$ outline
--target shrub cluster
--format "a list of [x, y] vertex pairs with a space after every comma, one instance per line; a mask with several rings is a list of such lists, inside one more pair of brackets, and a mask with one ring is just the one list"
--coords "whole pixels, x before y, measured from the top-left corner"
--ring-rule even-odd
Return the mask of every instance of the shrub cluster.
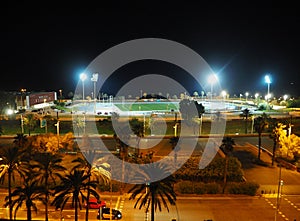
[[[175, 186], [175, 191], [181, 194], [195, 194], [199, 195], [204, 194], [221, 194], [222, 192], [222, 188], [221, 184], [217, 183], [210, 183], [196, 182], [188, 181], [184, 180], [186, 181], [179, 181]], [[256, 194], [259, 187], [259, 184], [251, 182], [231, 182], [226, 185], [225, 193], [232, 194], [241, 194], [253, 196]]]
[[[216, 157], [207, 167], [203, 169], [199, 169], [199, 163], [200, 157], [191, 157], [179, 170], [175, 172], [175, 178], [179, 180], [187, 180], [207, 183], [216, 182], [222, 182], [224, 178], [225, 158]], [[228, 165], [227, 178], [228, 182], [241, 182], [243, 179], [243, 173], [240, 161], [235, 157], [230, 157], [229, 160]]]
[[259, 184], [252, 182], [244, 182], [240, 183], [228, 183], [227, 186], [227, 192], [231, 194], [243, 194], [252, 196], [256, 195], [257, 191], [259, 187]]

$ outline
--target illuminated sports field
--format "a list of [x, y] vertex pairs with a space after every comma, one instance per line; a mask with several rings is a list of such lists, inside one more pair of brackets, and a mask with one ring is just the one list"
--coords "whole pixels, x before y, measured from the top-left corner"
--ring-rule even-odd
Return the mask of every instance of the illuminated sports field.
[[125, 104], [119, 103], [115, 103], [114, 105], [120, 109], [122, 111], [170, 111], [173, 109], [174, 111], [178, 110], [179, 105], [178, 104], [177, 102], [139, 102], [135, 103], [131, 103], [133, 104], [127, 103], [123, 103]]

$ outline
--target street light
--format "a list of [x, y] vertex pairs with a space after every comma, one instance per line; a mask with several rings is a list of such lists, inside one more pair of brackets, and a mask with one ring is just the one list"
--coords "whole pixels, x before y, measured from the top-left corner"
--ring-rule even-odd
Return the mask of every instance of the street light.
[[60, 104], [62, 101], [62, 89], [59, 89], [60, 96], [59, 101]]
[[97, 98], [96, 89], [96, 84], [98, 80], [98, 73], [93, 73], [91, 80], [92, 82], [93, 80], [94, 86], [94, 91], [93, 95], [94, 103], [94, 113], [96, 113], [96, 102]]
[[248, 92], [245, 93], [246, 101], [246, 103], [249, 95], [249, 93]]
[[96, 92], [96, 84], [98, 80], [98, 73], [93, 73], [91, 80], [92, 82], [93, 80], [94, 85], [94, 89], [93, 98], [95, 101], [97, 97]]
[[265, 83], [267, 83], [267, 99], [271, 98], [270, 97], [270, 89], [271, 79], [269, 75], [266, 75], [265, 78]]
[[211, 74], [208, 79], [208, 83], [210, 83], [211, 87], [210, 94], [211, 92], [211, 100], [213, 96], [213, 86], [218, 80], [218, 78], [216, 74]]
[[85, 73], [81, 73], [80, 76], [80, 78], [82, 82], [82, 97], [84, 101], [84, 81], [86, 80], [87, 76]]
[[21, 110], [23, 110], [23, 105], [24, 107], [23, 102], [23, 93], [27, 92], [26, 91], [26, 89], [22, 88], [21, 91]]
[[226, 91], [222, 91], [221, 93], [223, 98], [224, 101], [227, 95], [227, 92]]

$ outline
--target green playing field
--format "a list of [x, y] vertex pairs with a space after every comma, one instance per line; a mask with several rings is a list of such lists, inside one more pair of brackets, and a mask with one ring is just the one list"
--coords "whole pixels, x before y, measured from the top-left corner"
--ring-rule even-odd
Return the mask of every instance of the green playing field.
[[172, 102], [137, 102], [132, 104], [126, 103], [123, 104], [119, 103], [115, 104], [116, 107], [123, 111], [170, 111], [173, 109], [174, 111], [178, 110], [178, 103]]

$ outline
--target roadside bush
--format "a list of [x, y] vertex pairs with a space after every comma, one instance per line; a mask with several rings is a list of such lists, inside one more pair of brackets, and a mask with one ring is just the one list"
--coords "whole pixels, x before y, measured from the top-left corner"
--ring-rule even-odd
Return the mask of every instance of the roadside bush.
[[[191, 157], [180, 169], [176, 171], [175, 175], [176, 179], [194, 181], [207, 183], [218, 182], [222, 182], [224, 178], [224, 172], [225, 160], [224, 158], [216, 157], [207, 167], [203, 169], [199, 169], [199, 157]], [[235, 157], [230, 157], [228, 165], [227, 178], [228, 182], [241, 182], [243, 178], [243, 173], [241, 164], [239, 160]]]
[[259, 184], [252, 182], [247, 182], [243, 183], [228, 183], [227, 186], [227, 192], [231, 194], [243, 194], [252, 196], [256, 195], [257, 191], [259, 187]]
[[222, 188], [221, 188], [220, 184], [216, 183], [208, 183], [204, 185], [205, 189], [205, 193], [210, 194], [217, 194], [222, 192]]
[[181, 181], [176, 184], [175, 185], [175, 191], [180, 193], [181, 194], [199, 194], [197, 195], [206, 194], [217, 194], [222, 192], [221, 186], [217, 183], [207, 183], [199, 182], [185, 181]]
[[206, 192], [205, 184], [203, 183], [195, 183], [194, 186], [194, 193], [197, 194], [205, 194]]
[[194, 193], [193, 183], [190, 181], [181, 181], [176, 184], [175, 185], [175, 191], [177, 191], [182, 194], [190, 194]]

